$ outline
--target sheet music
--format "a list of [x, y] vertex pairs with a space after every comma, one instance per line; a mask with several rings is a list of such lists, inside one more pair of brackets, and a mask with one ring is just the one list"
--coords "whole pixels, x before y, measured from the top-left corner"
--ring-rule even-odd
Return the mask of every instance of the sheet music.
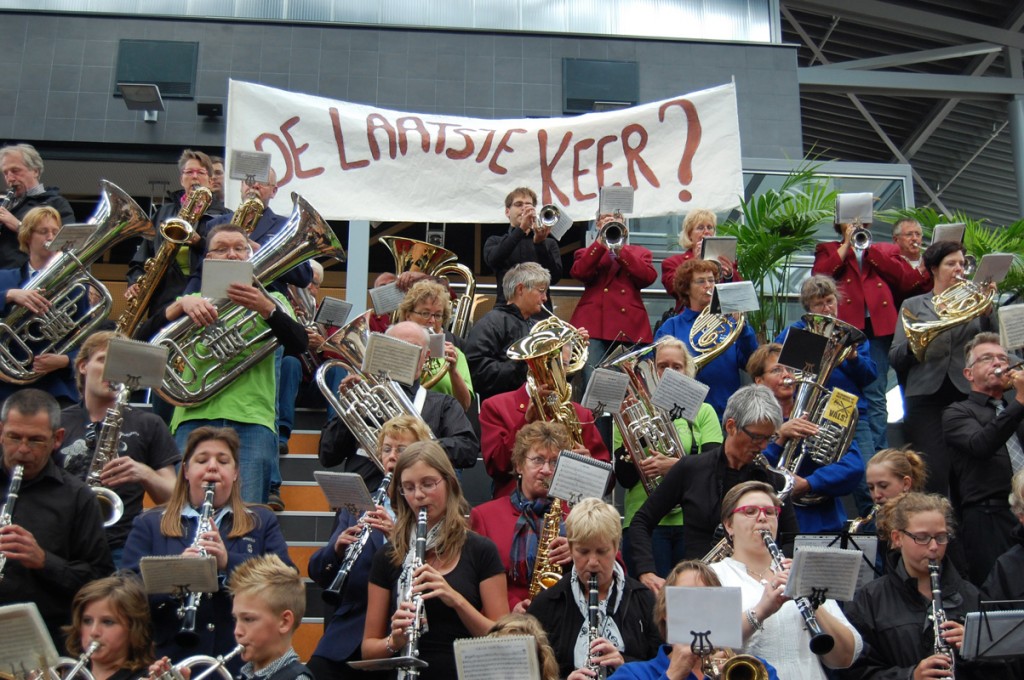
[[573, 504], [584, 498], [602, 498], [612, 472], [612, 465], [571, 451], [561, 451], [558, 460], [548, 493], [549, 497], [558, 498]]
[[369, 291], [372, 306], [375, 314], [379, 315], [388, 314], [398, 309], [406, 294], [399, 289], [397, 281], [385, 285], [372, 288]]
[[752, 281], [741, 281], [729, 283], [720, 283], [716, 285], [715, 290], [720, 307], [720, 313], [727, 314], [751, 312], [761, 308]]
[[652, 404], [664, 410], [673, 420], [683, 418], [692, 423], [695, 419], [700, 408], [704, 402], [709, 391], [709, 386], [676, 370], [665, 370], [651, 397]]
[[67, 251], [75, 251], [79, 250], [95, 231], [97, 225], [86, 223], [65, 224], [57, 234], [52, 241], [47, 244], [47, 249], [52, 252]]
[[319, 485], [332, 509], [345, 508], [353, 517], [358, 517], [367, 511], [373, 509], [372, 496], [361, 476], [355, 473], [335, 472], [320, 470], [314, 470], [314, 479]]
[[836, 197], [835, 222], [839, 224], [848, 224], [857, 222], [863, 225], [870, 225], [873, 220], [873, 194], [869, 192], [862, 192], [858, 193], [842, 193]]
[[599, 214], [616, 214], [627, 215], [633, 212], [635, 191], [633, 187], [629, 186], [607, 186], [601, 188], [599, 192]]
[[1002, 345], [1010, 350], [1024, 348], [1024, 302], [1018, 304], [1000, 307], [998, 317], [1000, 328], [1000, 336]]
[[0, 670], [19, 677], [22, 670], [35, 670], [56, 666], [59, 657], [53, 642], [43, 621], [35, 603], [22, 603], [0, 607]]
[[386, 374], [392, 379], [406, 385], [412, 385], [419, 377], [419, 364], [422, 348], [414, 344], [378, 333], [372, 333], [369, 338], [361, 369], [365, 373], [376, 375]]
[[445, 337], [444, 333], [428, 333], [428, 346], [429, 352], [428, 356], [431, 358], [445, 358]]
[[962, 243], [966, 227], [965, 223], [949, 223], [947, 224], [937, 224], [933, 229], [931, 243], [934, 243], [945, 240]]
[[351, 312], [353, 305], [347, 301], [337, 298], [328, 296], [323, 299], [314, 317], [314, 322], [327, 326], [340, 327], [345, 325]]
[[959, 652], [964, 660], [1018, 658], [1024, 655], [1024, 611], [1020, 610], [970, 612], [965, 616], [963, 642]]
[[533, 636], [517, 635], [508, 636], [459, 639], [454, 642], [454, 649], [459, 680], [541, 680], [536, 641]]
[[629, 384], [629, 377], [621, 372], [603, 368], [598, 368], [591, 374], [591, 379], [587, 386], [581, 405], [592, 410], [596, 415], [600, 412], [609, 413], [619, 413]]
[[251, 176], [255, 182], [265, 183], [269, 181], [269, 173], [271, 166], [271, 154], [262, 152], [231, 150], [230, 161], [230, 171], [229, 178], [235, 180], [245, 180]]
[[983, 256], [978, 264], [978, 269], [971, 281], [978, 283], [984, 283], [993, 282], [998, 284], [1005, 278], [1014, 261], [1014, 255], [1007, 253], [990, 253]]
[[691, 644], [697, 631], [708, 633], [707, 641], [717, 647], [739, 647], [743, 646], [741, 617], [742, 601], [742, 590], [737, 587], [688, 587], [670, 586], [666, 588], [667, 640], [670, 644]]
[[166, 372], [169, 349], [165, 346], [121, 338], [112, 338], [109, 342], [102, 376], [103, 380], [127, 385], [130, 389], [159, 388]]
[[[873, 580], [878, 576], [874, 568], [878, 552], [878, 540], [877, 536], [854, 534], [849, 536], [850, 546], [844, 549], [860, 554], [860, 562], [857, 583], [857, 588], [862, 587]], [[837, 548], [842, 535], [830, 534], [799, 534], [795, 537], [794, 548], [794, 554], [803, 549], [816, 547], [825, 548]]]
[[252, 284], [253, 280], [253, 263], [248, 260], [204, 260], [202, 271], [201, 294], [204, 298], [211, 300], [223, 299], [227, 298], [227, 290], [231, 283]]
[[[560, 241], [567, 231], [572, 227], [574, 222], [571, 217], [569, 217], [564, 208], [559, 207], [559, 216], [557, 221], [551, 228], [551, 234], [555, 239]], [[538, 214], [538, 222], [539, 220], [539, 212]]]
[[211, 555], [207, 557], [173, 555], [169, 556], [151, 556], [140, 558], [140, 571], [147, 594], [175, 594], [184, 588], [192, 592], [216, 592], [218, 588], [216, 558]]
[[812, 595], [815, 590], [824, 590], [828, 599], [847, 601], [852, 599], [856, 589], [860, 565], [860, 551], [844, 550], [837, 548], [827, 548], [807, 547], [794, 553], [794, 558], [784, 595], [793, 598]]
[[737, 245], [738, 241], [736, 237], [724, 236], [716, 236], [712, 237], [706, 237], [702, 240], [700, 259], [707, 260], [718, 261], [720, 257], [724, 257], [729, 263], [737, 261]]

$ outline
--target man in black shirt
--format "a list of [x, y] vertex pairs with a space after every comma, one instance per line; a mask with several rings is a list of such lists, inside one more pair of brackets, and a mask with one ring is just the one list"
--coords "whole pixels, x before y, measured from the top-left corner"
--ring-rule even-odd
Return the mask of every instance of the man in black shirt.
[[[169, 501], [175, 482], [175, 466], [180, 460], [180, 454], [165, 422], [155, 414], [125, 405], [121, 414], [122, 420], [117, 447], [117, 457], [104, 465], [100, 473], [102, 486], [115, 492], [125, 505], [121, 519], [107, 529], [106, 536], [116, 565], [120, 567], [120, 555], [134, 519], [143, 509], [143, 497], [147, 492], [157, 505]], [[85, 482], [92, 466], [97, 437], [101, 434], [108, 410], [115, 406], [117, 394], [102, 377], [109, 343], [118, 334], [105, 331], [92, 334], [83, 344], [75, 360], [76, 379], [83, 401], [62, 411], [61, 418], [66, 431], [63, 445], [60, 450], [63, 468]]]
[[534, 191], [526, 187], [519, 187], [510, 192], [505, 200], [505, 212], [510, 224], [508, 231], [503, 235], [490, 237], [485, 241], [483, 253], [485, 262], [495, 271], [497, 288], [496, 306], [507, 302], [503, 281], [506, 274], [515, 265], [527, 262], [537, 262], [550, 273], [550, 284], [556, 284], [562, 276], [562, 264], [558, 242], [551, 234], [550, 229], [541, 226], [537, 218], [537, 197]]
[[92, 491], [80, 481], [54, 463], [52, 457], [63, 441], [64, 431], [60, 426], [60, 410], [55, 399], [41, 390], [26, 388], [8, 396], [0, 410], [0, 437], [3, 449], [3, 464], [0, 468], [0, 483], [5, 505], [16, 468], [22, 471], [20, 493], [9, 509], [12, 523], [0, 529], [0, 553], [5, 561], [0, 582], [0, 605], [27, 602], [35, 603], [58, 649], [62, 649], [64, 637], [60, 627], [70, 623], [72, 599], [81, 586], [114, 571], [109, 549], [104, 536], [99, 506]]
[[[968, 577], [976, 585], [981, 586], [998, 557], [1012, 545], [1011, 534], [1017, 522], [1010, 510], [1008, 501], [1013, 473], [1024, 467], [1024, 370], [1008, 371], [1009, 358], [996, 333], [985, 332], [977, 334], [965, 347], [966, 366], [963, 372], [972, 389], [967, 398], [948, 407], [944, 412], [946, 442], [953, 459], [951, 471], [951, 497], [961, 519], [961, 536], [969, 567]], [[1007, 405], [1002, 396], [1012, 388], [1016, 390], [1016, 396]]]
[[60, 215], [62, 224], [67, 224], [75, 221], [75, 216], [68, 201], [60, 195], [57, 187], [45, 187], [40, 181], [44, 166], [40, 155], [33, 146], [24, 143], [0, 148], [0, 168], [5, 184], [5, 194], [0, 196], [0, 212], [0, 269], [18, 268], [28, 259], [19, 249], [17, 236], [21, 221], [32, 208], [40, 206], [52, 206]]

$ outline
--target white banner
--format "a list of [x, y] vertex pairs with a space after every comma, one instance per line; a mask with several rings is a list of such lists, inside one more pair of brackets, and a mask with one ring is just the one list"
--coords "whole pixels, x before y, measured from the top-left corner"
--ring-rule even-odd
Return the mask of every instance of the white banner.
[[[229, 88], [227, 150], [270, 152], [283, 197], [298, 191], [327, 218], [460, 223], [504, 223], [504, 198], [515, 186], [534, 188], [542, 204], [554, 203], [575, 220], [590, 220], [596, 211], [600, 186], [627, 185], [636, 188], [634, 217], [684, 213], [698, 207], [720, 212], [736, 206], [743, 191], [735, 86], [730, 84], [623, 110], [560, 118], [494, 120], [396, 111], [313, 96], [232, 80]], [[226, 195], [229, 205], [238, 204], [239, 182], [227, 182]], [[281, 205], [277, 211], [287, 213], [291, 205]]]

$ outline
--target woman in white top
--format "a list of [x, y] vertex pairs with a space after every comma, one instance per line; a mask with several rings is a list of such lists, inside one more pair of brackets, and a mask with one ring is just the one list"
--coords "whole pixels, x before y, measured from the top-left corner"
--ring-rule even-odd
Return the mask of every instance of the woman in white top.
[[822, 631], [834, 638], [834, 647], [820, 658], [810, 651], [810, 638], [796, 604], [782, 594], [789, 575], [790, 559], [783, 560], [784, 570], [778, 573], [773, 573], [771, 557], [762, 538], [761, 531], [768, 530], [775, 539], [782, 504], [770, 485], [752, 480], [733, 487], [725, 496], [722, 503], [722, 521], [733, 548], [733, 556], [711, 566], [724, 586], [741, 588], [743, 609], [742, 624], [745, 643], [742, 651], [762, 657], [777, 669], [779, 677], [789, 680], [824, 680], [826, 676], [822, 664], [830, 668], [850, 667], [862, 648], [862, 638], [844, 616], [835, 602], [828, 599], [817, 611], [816, 616]]

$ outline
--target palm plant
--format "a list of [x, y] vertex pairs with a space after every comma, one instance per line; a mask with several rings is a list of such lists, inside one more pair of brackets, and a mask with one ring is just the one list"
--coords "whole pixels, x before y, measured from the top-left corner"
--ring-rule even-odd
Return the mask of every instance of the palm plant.
[[742, 220], [726, 222], [718, 227], [719, 234], [737, 237], [737, 255], [743, 277], [753, 283], [761, 308], [747, 316], [761, 343], [776, 336], [783, 329], [786, 298], [786, 276], [794, 255], [812, 250], [816, 242], [816, 225], [833, 216], [838, 191], [832, 188], [828, 179], [816, 175], [817, 165], [805, 164], [790, 172], [779, 187], [745, 199], [740, 205]]

